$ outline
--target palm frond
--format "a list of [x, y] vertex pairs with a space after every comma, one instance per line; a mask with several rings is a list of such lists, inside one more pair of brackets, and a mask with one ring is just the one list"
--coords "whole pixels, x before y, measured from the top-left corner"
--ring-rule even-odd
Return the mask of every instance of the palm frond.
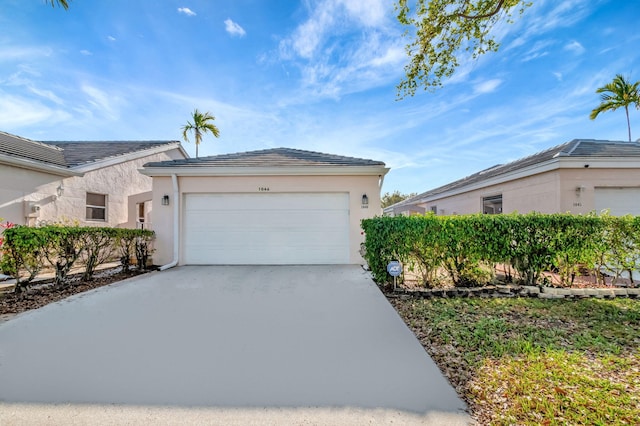
[[208, 112], [202, 113], [196, 108], [192, 114], [193, 124], [189, 120], [186, 125], [182, 127], [183, 133], [183, 137], [186, 142], [189, 142], [188, 135], [192, 131], [194, 135], [196, 148], [196, 159], [198, 156], [198, 147], [202, 140], [203, 133], [210, 133], [217, 138], [220, 134], [219, 129], [211, 122], [215, 120], [215, 117]]
[[49, 0], [50, 4], [51, 2], [52, 7], [55, 7], [57, 3], [57, 5], [65, 9], [66, 11], [69, 8], [68, 1], [72, 1], [70, 0]]
[[590, 119], [595, 119], [601, 112], [608, 111], [613, 111], [623, 106], [626, 113], [629, 138], [631, 142], [631, 132], [628, 111], [629, 105], [635, 104], [636, 108], [640, 108], [640, 90], [639, 92], [640, 81], [630, 83], [622, 74], [617, 74], [612, 81], [597, 89], [595, 93], [600, 93], [601, 104], [590, 112]]

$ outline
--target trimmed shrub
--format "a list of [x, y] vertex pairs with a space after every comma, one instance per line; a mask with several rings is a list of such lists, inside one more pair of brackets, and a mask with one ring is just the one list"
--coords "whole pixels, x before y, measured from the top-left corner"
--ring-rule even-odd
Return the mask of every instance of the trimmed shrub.
[[397, 260], [403, 263], [407, 269], [422, 276], [426, 285], [431, 285], [438, 270], [444, 270], [453, 284], [457, 286], [471, 286], [491, 281], [494, 264], [505, 264], [513, 268], [523, 284], [533, 285], [538, 282], [543, 271], [553, 270], [559, 272], [562, 285], [570, 285], [581, 267], [599, 270], [603, 268], [620, 271], [634, 271], [640, 262], [640, 218], [625, 217], [619, 218], [609, 216], [530, 213], [526, 214], [439, 216], [431, 214], [420, 216], [378, 217], [361, 221], [365, 234], [365, 257], [377, 282], [389, 282], [386, 266], [389, 261]]
[[44, 267], [49, 266], [55, 271], [54, 285], [65, 285], [70, 271], [78, 262], [84, 265], [83, 279], [91, 279], [97, 266], [114, 258], [114, 253], [118, 253], [124, 271], [129, 269], [133, 256], [137, 259], [139, 269], [144, 269], [152, 252], [151, 244], [155, 234], [149, 230], [127, 229], [99, 227], [86, 227], [55, 225], [48, 225], [39, 227], [18, 226], [5, 230], [0, 265], [4, 273], [15, 278], [17, 283], [15, 292], [22, 292]]

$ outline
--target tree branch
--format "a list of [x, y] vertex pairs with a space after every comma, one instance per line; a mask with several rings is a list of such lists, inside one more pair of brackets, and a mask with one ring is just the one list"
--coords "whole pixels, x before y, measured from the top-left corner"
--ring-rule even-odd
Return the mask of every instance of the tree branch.
[[485, 19], [493, 16], [500, 12], [500, 10], [501, 10], [505, 0], [499, 0], [498, 3], [493, 11], [480, 15], [469, 15], [461, 13], [454, 14], [453, 16], [460, 17], [466, 19]]

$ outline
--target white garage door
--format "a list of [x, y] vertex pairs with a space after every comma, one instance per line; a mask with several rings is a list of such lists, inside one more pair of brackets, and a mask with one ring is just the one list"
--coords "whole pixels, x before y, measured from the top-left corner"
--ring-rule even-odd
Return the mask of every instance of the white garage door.
[[595, 207], [596, 213], [608, 209], [611, 215], [618, 216], [622, 216], [628, 214], [635, 215], [640, 215], [640, 188], [595, 188]]
[[185, 264], [348, 264], [349, 248], [349, 196], [345, 193], [271, 194], [189, 194], [185, 195], [183, 248]]

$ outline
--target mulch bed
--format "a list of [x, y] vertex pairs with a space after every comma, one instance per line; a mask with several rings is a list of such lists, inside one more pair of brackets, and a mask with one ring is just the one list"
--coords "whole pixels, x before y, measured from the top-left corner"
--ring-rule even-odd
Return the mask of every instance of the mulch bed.
[[89, 281], [85, 281], [81, 280], [81, 274], [69, 277], [68, 283], [64, 286], [52, 286], [52, 280], [40, 281], [22, 293], [15, 293], [12, 291], [8, 293], [0, 294], [0, 315], [15, 314], [42, 307], [46, 305], [66, 298], [73, 295], [104, 286], [129, 278], [149, 272], [137, 270], [122, 271], [121, 267], [107, 269], [97, 272], [93, 280]]

